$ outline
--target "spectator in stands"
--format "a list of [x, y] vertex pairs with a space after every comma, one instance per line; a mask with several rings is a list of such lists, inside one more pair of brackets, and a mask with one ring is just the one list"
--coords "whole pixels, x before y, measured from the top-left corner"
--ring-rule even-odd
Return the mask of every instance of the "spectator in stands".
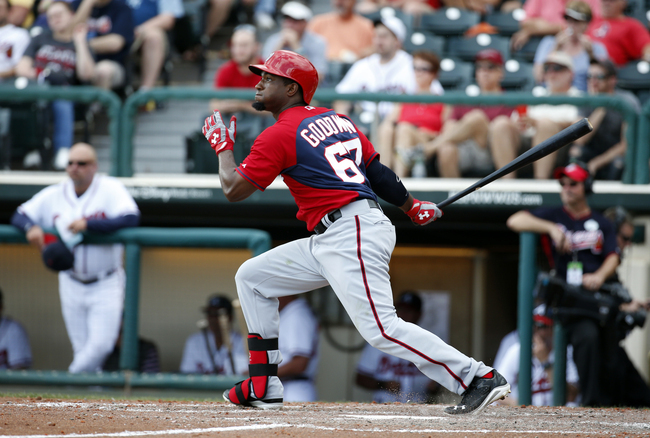
[[[494, 167], [489, 148], [494, 147], [493, 138], [495, 134], [493, 120], [500, 116], [510, 118], [513, 108], [500, 105], [487, 107], [482, 105], [456, 105], [446, 112], [450, 115], [445, 120], [441, 134], [431, 141], [423, 144], [422, 149], [427, 160], [435, 156], [437, 160], [439, 176], [447, 178], [456, 178], [468, 173], [482, 175], [487, 175]], [[504, 62], [502, 54], [496, 49], [485, 49], [477, 53], [475, 60], [475, 78], [481, 94], [499, 94], [503, 92], [501, 85], [504, 75]]]
[[288, 50], [293, 51], [302, 55], [309, 59], [317, 70], [322, 79], [327, 72], [327, 44], [324, 38], [306, 28], [313, 15], [309, 7], [297, 1], [289, 1], [283, 5], [281, 9], [282, 18], [282, 28], [279, 32], [272, 35], [266, 40], [263, 49], [263, 56], [266, 60], [275, 50]]
[[30, 37], [28, 32], [24, 29], [16, 26], [8, 21], [12, 7], [8, 0], [0, 0], [0, 80], [15, 76], [15, 68], [30, 42]]
[[[232, 36], [230, 46], [231, 59], [223, 64], [216, 72], [214, 78], [214, 88], [254, 88], [259, 81], [259, 76], [252, 73], [248, 67], [252, 64], [264, 63], [259, 54], [260, 47], [255, 26], [245, 24], [236, 27]], [[219, 99], [211, 99], [209, 105], [211, 111], [219, 110], [224, 113], [246, 112], [252, 114], [261, 113], [252, 108], [253, 100]]]
[[176, 19], [184, 15], [182, 0], [127, 0], [128, 5], [132, 8], [135, 40], [131, 49], [131, 53], [139, 51], [141, 55], [141, 75], [140, 90], [146, 90], [152, 88], [155, 84], [159, 76], [165, 60], [166, 55], [169, 50], [169, 45], [167, 33], [173, 29]]
[[134, 38], [133, 13], [124, 0], [74, 0], [72, 5], [75, 10], [74, 23], [88, 23], [89, 46], [95, 58], [96, 64], [95, 71], [92, 81], [93, 85], [107, 89], [117, 89], [126, 85], [126, 63], [130, 48]]
[[[442, 114], [444, 105], [440, 103], [429, 104], [421, 103], [403, 103], [395, 104], [391, 113], [384, 119], [379, 128], [378, 144], [382, 163], [393, 169], [398, 176], [407, 178], [413, 164], [409, 158], [413, 155], [412, 150], [419, 144], [430, 141], [439, 133], [442, 127]], [[431, 95], [431, 85], [437, 78], [440, 65], [440, 61], [436, 53], [425, 51], [418, 51], [413, 54], [413, 66], [417, 88], [417, 94]], [[418, 174], [417, 170], [412, 172], [412, 176], [426, 176]]]
[[[627, 145], [626, 137], [627, 125], [621, 113], [613, 109], [605, 107], [599, 107], [595, 109], [591, 108], [582, 110], [583, 116], [588, 117], [594, 128], [593, 131], [575, 141], [569, 152], [571, 156], [576, 158], [586, 163], [589, 171], [596, 179], [613, 180], [620, 180], [624, 168]], [[639, 114], [641, 110], [640, 102], [633, 93], [616, 88], [616, 69], [611, 61], [593, 61], [589, 68], [588, 81], [590, 95], [610, 95], [624, 98]]]
[[[553, 406], [553, 369], [555, 356], [553, 346], [553, 320], [546, 315], [546, 306], [542, 304], [534, 309], [533, 318], [531, 387], [532, 393], [532, 406]], [[505, 400], [501, 400], [498, 404], [513, 406], [520, 404], [518, 389], [519, 385], [520, 355], [521, 346], [518, 341], [510, 346], [497, 370], [506, 378], [510, 377], [509, 382], [516, 382], [511, 388], [512, 392]], [[566, 392], [568, 405], [574, 405], [578, 395], [578, 374], [576, 366], [573, 360], [573, 348], [569, 345], [567, 349], [566, 376]]]
[[645, 25], [634, 18], [628, 17], [624, 14], [627, 4], [627, 0], [601, 0], [602, 8], [602, 17], [597, 17], [591, 22], [586, 34], [595, 41], [601, 42], [607, 49], [610, 59], [619, 67], [635, 60], [642, 59], [650, 62], [650, 33]]
[[[363, 350], [357, 366], [355, 381], [358, 386], [374, 391], [373, 401], [379, 403], [404, 402], [412, 402], [421, 403], [426, 401], [428, 395], [437, 391], [439, 387], [437, 383], [427, 378], [410, 362], [380, 351], [368, 344]], [[422, 305], [421, 297], [414, 291], [404, 291], [395, 302], [395, 306], [398, 317], [409, 323], [416, 324], [421, 317]]]
[[279, 303], [279, 316], [280, 320], [279, 329], [278, 348], [283, 359], [277, 370], [277, 374], [284, 387], [283, 398], [285, 402], [312, 402], [318, 400], [315, 382], [319, 360], [319, 329], [318, 322], [307, 302], [304, 298], [295, 295], [278, 297]]
[[[58, 86], [69, 86], [91, 81], [94, 76], [95, 64], [87, 42], [87, 26], [84, 22], [79, 24], [73, 29], [71, 25], [74, 14], [69, 3], [62, 1], [56, 1], [51, 3], [46, 12], [48, 28], [32, 39], [30, 44], [16, 67], [16, 75]], [[65, 170], [68, 164], [68, 155], [74, 139], [74, 102], [66, 100], [57, 99], [52, 101], [53, 125], [53, 142], [54, 156], [53, 167], [57, 170]]]
[[[375, 32], [373, 42], [375, 53], [354, 63], [343, 79], [336, 87], [337, 93], [356, 93], [363, 92], [374, 93], [413, 94], [417, 89], [413, 67], [412, 56], [400, 48], [406, 36], [406, 28], [403, 22], [397, 17], [386, 16], [374, 22]], [[393, 104], [389, 102], [380, 102], [378, 106], [375, 102], [364, 101], [360, 103], [361, 111], [367, 113], [374, 118], [377, 111], [380, 121], [392, 111]], [[336, 101], [332, 106], [337, 113], [350, 114], [352, 109], [351, 101]], [[442, 86], [438, 80], [434, 80], [431, 85], [432, 94], [443, 94]]]
[[[142, 373], [159, 373], [161, 369], [157, 345], [151, 341], [138, 337], [138, 365], [134, 371]], [[122, 341], [122, 329], [120, 329], [120, 333], [117, 339], [114, 349], [104, 362], [102, 367], [102, 371], [109, 372], [118, 371], [121, 369], [120, 365], [120, 361]]]
[[224, 25], [228, 20], [235, 20], [242, 25], [240, 15], [248, 15], [252, 10], [254, 23], [261, 30], [268, 31], [275, 27], [275, 22], [273, 18], [276, 8], [276, 0], [209, 0], [209, 5], [208, 12], [205, 23], [205, 34], [202, 39], [208, 42]]
[[332, 12], [317, 15], [309, 23], [308, 30], [320, 35], [327, 41], [327, 60], [332, 61], [350, 63], [369, 55], [373, 52], [373, 40], [374, 30], [372, 21], [354, 12], [355, 0], [331, 0]]
[[572, 58], [574, 69], [574, 86], [583, 92], [587, 92], [587, 70], [592, 59], [608, 59], [607, 51], [602, 43], [592, 41], [585, 33], [592, 18], [591, 9], [587, 3], [581, 0], [574, 0], [567, 4], [564, 17], [567, 24], [566, 28], [554, 36], [545, 36], [541, 41], [536, 51], [534, 63], [534, 73], [536, 82], [541, 83], [543, 79], [543, 63], [549, 53], [553, 51], [562, 51], [568, 53]]
[[0, 369], [27, 369], [31, 367], [32, 363], [32, 356], [29, 338], [25, 330], [21, 324], [11, 318], [2, 315], [4, 311], [2, 290], [0, 288]]
[[[250, 71], [249, 65], [264, 63], [259, 54], [260, 48], [256, 28], [249, 24], [236, 26], [232, 36], [230, 46], [231, 59], [223, 64], [217, 71], [214, 78], [214, 88], [255, 88], [261, 78]], [[245, 149], [250, 148], [256, 137], [264, 129], [274, 123], [274, 119], [266, 113], [255, 110], [252, 106], [253, 100], [223, 99], [211, 99], [209, 103], [210, 111], [219, 110], [229, 119], [231, 115], [237, 116], [238, 134], [239, 141]]]
[[9, 23], [21, 28], [29, 29], [34, 21], [34, 16], [32, 12], [34, 5], [34, 0], [9, 0], [11, 6], [8, 18]]
[[180, 367], [180, 373], [220, 374], [225, 375], [241, 375], [248, 372], [248, 356], [244, 349], [243, 338], [239, 333], [232, 329], [233, 309], [231, 301], [225, 295], [214, 295], [209, 298], [206, 306], [203, 311], [207, 318], [207, 323], [203, 320], [199, 322], [200, 331], [191, 335], [186, 341]]
[[[521, 49], [528, 41], [532, 37], [551, 35], [555, 35], [564, 30], [567, 25], [565, 18], [566, 2], [562, 0], [525, 0], [523, 7], [526, 14], [525, 19], [520, 22], [521, 29], [512, 36], [511, 41], [511, 45], [514, 51]], [[599, 17], [601, 12], [601, 0], [585, 0], [590, 7], [592, 13], [592, 17]]]
[[432, 13], [443, 5], [446, 6], [465, 7], [459, 5], [465, 1], [475, 3], [483, 2], [480, 0], [361, 0], [356, 7], [357, 11], [362, 14], [368, 14], [376, 12], [385, 7], [399, 9], [409, 15], [418, 16], [424, 14]]
[[[531, 147], [536, 145], [562, 130], [579, 119], [578, 108], [574, 105], [568, 104], [554, 105], [542, 104], [522, 108], [517, 113], [520, 118], [516, 121], [506, 118], [500, 118], [494, 121], [494, 134], [491, 149], [493, 160], [496, 168], [500, 168], [515, 158], [524, 142], [531, 141]], [[571, 57], [563, 52], [551, 52], [544, 63], [545, 95], [557, 95], [580, 96], [581, 92], [571, 85], [573, 80], [573, 65]], [[556, 164], [557, 151], [547, 156], [538, 160], [534, 164], [534, 177], [538, 179], [549, 179]]]

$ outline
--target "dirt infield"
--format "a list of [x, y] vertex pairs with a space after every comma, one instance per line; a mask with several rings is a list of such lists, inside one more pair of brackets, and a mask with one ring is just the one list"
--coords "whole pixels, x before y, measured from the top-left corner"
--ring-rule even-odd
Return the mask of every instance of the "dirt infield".
[[164, 437], [169, 436], [192, 437], [355, 437], [474, 437], [650, 437], [650, 410], [535, 407], [503, 407], [492, 406], [480, 415], [456, 417], [443, 414], [444, 405], [430, 405], [355, 403], [287, 403], [282, 411], [246, 410], [218, 402], [123, 401], [113, 400], [59, 400], [34, 398], [0, 398], [0, 435], [33, 437], [57, 435], [75, 437]]

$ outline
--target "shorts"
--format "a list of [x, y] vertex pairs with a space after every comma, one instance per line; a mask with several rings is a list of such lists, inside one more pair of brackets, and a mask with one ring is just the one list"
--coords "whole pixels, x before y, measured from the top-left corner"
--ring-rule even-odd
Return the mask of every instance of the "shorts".
[[472, 138], [463, 142], [458, 145], [458, 163], [461, 174], [472, 171], [473, 172], [483, 172], [488, 173], [494, 169], [492, 158], [488, 148], [481, 148]]

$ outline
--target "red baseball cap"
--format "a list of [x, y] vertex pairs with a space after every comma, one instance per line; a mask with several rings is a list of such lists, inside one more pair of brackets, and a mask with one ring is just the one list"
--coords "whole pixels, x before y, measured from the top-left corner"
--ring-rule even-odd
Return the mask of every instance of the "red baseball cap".
[[582, 182], [586, 181], [590, 174], [588, 170], [576, 163], [571, 163], [565, 167], [559, 168], [555, 170], [553, 175], [555, 179], [559, 179], [563, 176], [566, 176], [573, 180], [578, 182]]
[[546, 316], [546, 308], [545, 304], [540, 304], [534, 309], [533, 314], [533, 322], [548, 326], [553, 326], [553, 321], [550, 317]]
[[477, 53], [475, 57], [475, 61], [488, 61], [493, 63], [493, 64], [502, 66], [504, 63], [502, 53], [495, 49], [483, 49]]

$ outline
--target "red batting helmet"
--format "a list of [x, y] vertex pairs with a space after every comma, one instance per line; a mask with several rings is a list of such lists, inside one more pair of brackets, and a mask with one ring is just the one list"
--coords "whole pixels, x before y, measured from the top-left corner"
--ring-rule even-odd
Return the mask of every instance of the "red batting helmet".
[[294, 52], [283, 50], [277, 50], [270, 55], [262, 65], [250, 65], [249, 68], [254, 74], [261, 76], [262, 72], [266, 72], [275, 75], [291, 79], [298, 83], [302, 88], [304, 101], [309, 105], [318, 85], [318, 74], [316, 69], [308, 59]]

